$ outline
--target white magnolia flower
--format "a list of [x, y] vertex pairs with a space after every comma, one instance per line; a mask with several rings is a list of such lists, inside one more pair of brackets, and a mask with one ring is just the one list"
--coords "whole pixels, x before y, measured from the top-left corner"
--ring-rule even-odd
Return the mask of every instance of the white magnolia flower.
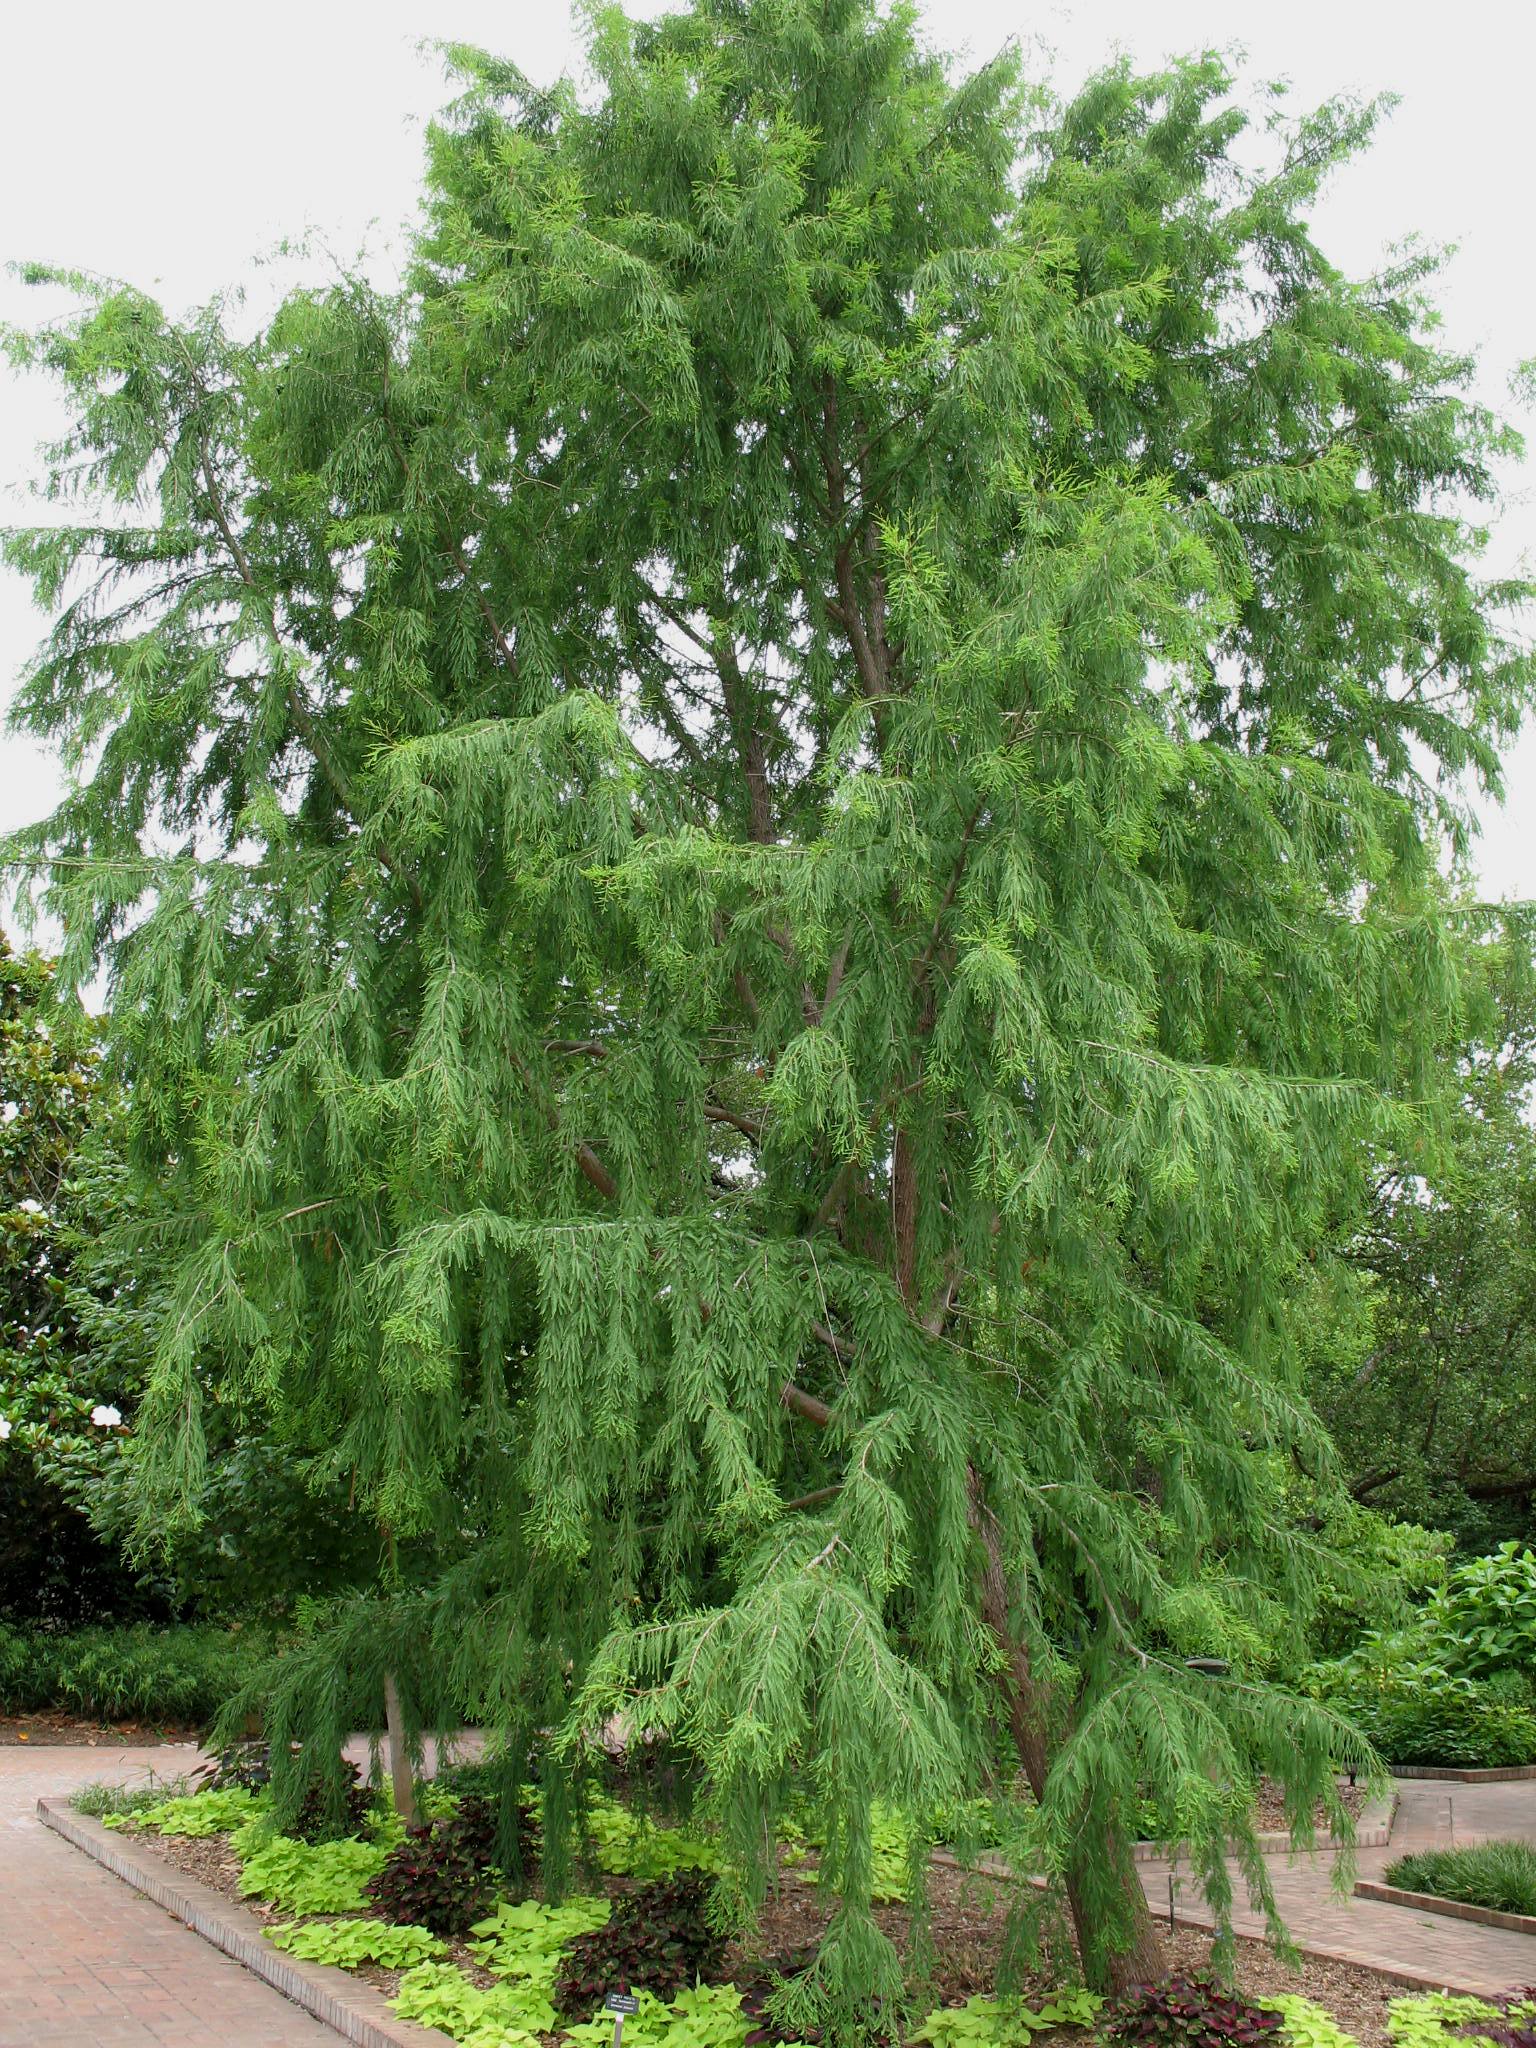
[[121, 1413], [116, 1406], [108, 1404], [98, 1404], [92, 1408], [90, 1419], [93, 1425], [100, 1427], [114, 1427], [120, 1425], [122, 1421]]
[[18, 1206], [23, 1213], [35, 1216], [43, 1216], [47, 1213], [43, 1205], [30, 1197], [21, 1201]]
[[0, 1415], [0, 1442], [8, 1439], [12, 1432], [12, 1425], [10, 1419]]

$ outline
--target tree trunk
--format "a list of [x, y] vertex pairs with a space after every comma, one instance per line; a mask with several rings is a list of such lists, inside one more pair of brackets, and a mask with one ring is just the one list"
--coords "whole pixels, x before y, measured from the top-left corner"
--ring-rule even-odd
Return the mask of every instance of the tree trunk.
[[417, 1816], [413, 1779], [405, 1741], [404, 1726], [396, 1680], [393, 1672], [386, 1671], [384, 1678], [384, 1695], [391, 1778], [395, 1807], [402, 1821], [408, 1826], [416, 1825]]
[[[1166, 1959], [1127, 1840], [1118, 1829], [1098, 1831], [1091, 1845], [1074, 1843], [1068, 1854], [1064, 1885], [1085, 1980], [1091, 1989], [1112, 1994], [1165, 1973]], [[982, 1498], [979, 1480], [971, 1473], [971, 1519], [982, 1539], [987, 1559], [982, 1579], [982, 1615], [1007, 1658], [1002, 1679], [1012, 1736], [1023, 1772], [1037, 1801], [1043, 1799], [1049, 1767], [1049, 1696], [1030, 1670], [1028, 1653], [1012, 1632], [1007, 1583], [995, 1519]], [[1093, 1894], [1110, 1903], [1107, 1911], [1093, 1909]]]
[[1114, 1828], [1100, 1834], [1094, 1854], [1101, 1865], [1100, 1886], [1107, 1882], [1113, 1889], [1115, 1901], [1110, 1927], [1103, 1926], [1082, 1892], [1082, 1866], [1075, 1854], [1069, 1854], [1065, 1886], [1086, 1982], [1092, 1989], [1112, 1995], [1167, 1974], [1168, 1961], [1127, 1840], [1121, 1830]]

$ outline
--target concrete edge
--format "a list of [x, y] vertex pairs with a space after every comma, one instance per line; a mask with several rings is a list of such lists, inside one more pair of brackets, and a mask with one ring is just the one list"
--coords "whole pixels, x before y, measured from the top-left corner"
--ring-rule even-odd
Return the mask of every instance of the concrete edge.
[[1536, 1779], [1536, 1763], [1518, 1766], [1473, 1769], [1409, 1766], [1394, 1766], [1391, 1773], [1393, 1777], [1405, 1780], [1472, 1784], [1527, 1781]]
[[1396, 1887], [1379, 1880], [1359, 1879], [1353, 1889], [1357, 1896], [1391, 1904], [1404, 1906], [1475, 1924], [1536, 1936], [1536, 1917], [1490, 1908]]
[[357, 2048], [456, 2048], [449, 2034], [397, 2019], [380, 1992], [340, 1968], [301, 1961], [272, 1946], [256, 1916], [198, 1880], [156, 1859], [153, 1866], [139, 1859], [132, 1840], [75, 1811], [64, 1798], [43, 1797], [36, 1804], [41, 1823], [148, 1898]]

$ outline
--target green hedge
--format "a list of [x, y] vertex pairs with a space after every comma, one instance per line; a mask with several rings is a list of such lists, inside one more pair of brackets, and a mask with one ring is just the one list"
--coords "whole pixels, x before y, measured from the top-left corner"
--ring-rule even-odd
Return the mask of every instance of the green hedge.
[[151, 1626], [95, 1627], [60, 1633], [0, 1626], [0, 1712], [15, 1714], [61, 1708], [89, 1719], [156, 1719], [189, 1722], [205, 1721], [251, 1676], [272, 1647], [262, 1636], [205, 1626]]
[[1536, 1714], [1523, 1705], [1491, 1696], [1480, 1687], [1461, 1683], [1424, 1684], [1388, 1683], [1336, 1691], [1327, 1703], [1356, 1724], [1389, 1765], [1459, 1768], [1493, 1768], [1536, 1763]]

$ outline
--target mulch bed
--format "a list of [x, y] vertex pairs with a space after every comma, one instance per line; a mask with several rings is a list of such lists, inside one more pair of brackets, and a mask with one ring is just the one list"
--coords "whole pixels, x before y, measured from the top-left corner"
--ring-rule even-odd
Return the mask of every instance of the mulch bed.
[[57, 1710], [33, 1714], [0, 1717], [0, 1746], [11, 1745], [101, 1747], [123, 1746], [140, 1747], [198, 1742], [202, 1729], [193, 1725], [141, 1721], [108, 1723], [79, 1718]]
[[[996, 1984], [1010, 1884], [935, 1866], [930, 1875], [928, 1938], [933, 1946], [928, 1991], [932, 2004], [957, 2003]], [[1404, 1988], [1373, 1970], [1347, 1963], [1306, 1957], [1294, 1971], [1258, 1941], [1238, 1941], [1237, 1985], [1252, 1996], [1296, 1992], [1318, 2003], [1367, 2048], [1389, 2048], [1386, 2021], [1388, 2005]], [[828, 1914], [814, 1886], [788, 1872], [777, 1894], [766, 1901], [755, 1936], [728, 1949], [721, 1976], [742, 1985], [762, 1977], [774, 1960], [815, 1943]], [[136, 1846], [238, 1902], [263, 1922], [288, 1918], [264, 1902], [238, 1896], [239, 1864], [223, 1835], [198, 1840], [133, 1831]], [[1212, 1937], [1199, 1929], [1182, 1928], [1158, 1932], [1169, 1970], [1208, 1970]], [[1056, 1966], [1026, 1977], [1019, 1988], [1032, 2003], [1041, 2003], [1053, 1986], [1076, 1976], [1070, 1942], [1058, 1937]], [[909, 1916], [904, 1906], [877, 1908], [877, 1921], [904, 1954], [909, 1948]], [[354, 1973], [389, 1997], [398, 1989], [399, 1973], [368, 1966]], [[482, 1986], [496, 1982], [460, 1945], [452, 1950], [452, 1959]], [[1035, 2037], [1054, 2048], [1083, 2048], [1080, 2031]], [[613, 1893], [630, 1888], [622, 1881], [606, 1881]]]
[[[1256, 1825], [1260, 1831], [1284, 1831], [1288, 1825], [1282, 1791], [1271, 1780], [1262, 1780], [1255, 1804]], [[1359, 1785], [1340, 1784], [1339, 1791], [1343, 1805], [1353, 1818], [1358, 1819], [1366, 1803], [1366, 1790]], [[1325, 1823], [1320, 1801], [1314, 1812], [1314, 1819], [1320, 1827]]]

